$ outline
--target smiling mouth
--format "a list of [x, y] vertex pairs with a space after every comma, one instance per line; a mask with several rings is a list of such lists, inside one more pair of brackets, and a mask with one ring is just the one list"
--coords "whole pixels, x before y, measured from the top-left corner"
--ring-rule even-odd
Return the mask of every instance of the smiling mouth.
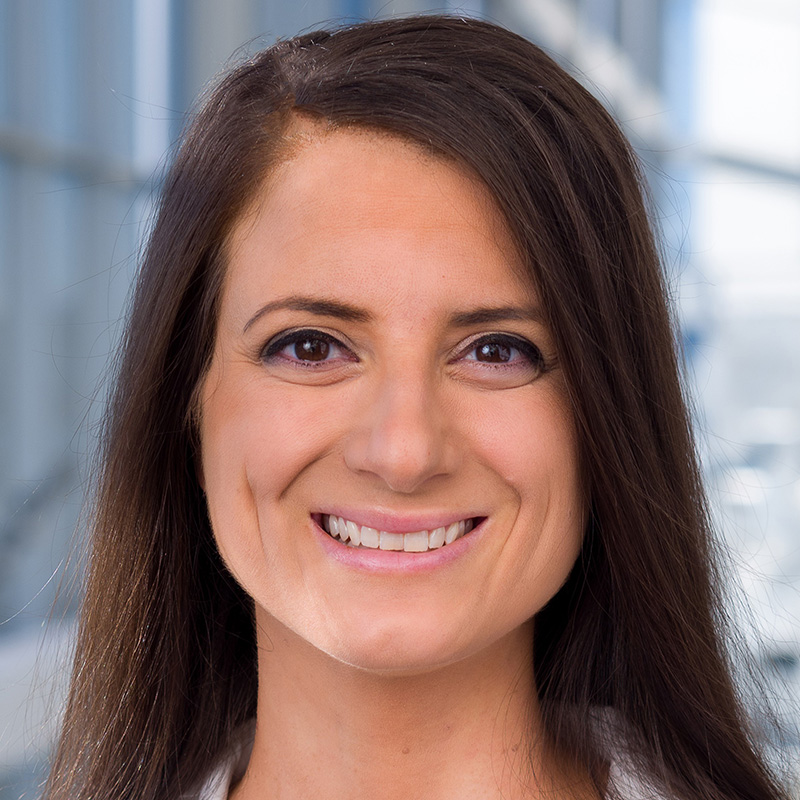
[[333, 538], [345, 543], [348, 547], [420, 553], [439, 549], [454, 542], [468, 533], [481, 522], [484, 518], [471, 518], [458, 521], [445, 527], [406, 533], [395, 533], [382, 531], [366, 526], [362, 526], [341, 517], [323, 514], [320, 520], [321, 528]]

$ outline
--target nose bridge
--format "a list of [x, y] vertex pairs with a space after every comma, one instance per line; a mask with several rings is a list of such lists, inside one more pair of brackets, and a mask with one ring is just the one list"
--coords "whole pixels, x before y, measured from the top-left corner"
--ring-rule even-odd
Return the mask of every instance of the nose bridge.
[[363, 421], [357, 427], [346, 457], [350, 469], [372, 473], [378, 476], [394, 491], [411, 493], [433, 476], [446, 474], [454, 469], [457, 459], [448, 421], [442, 405], [441, 390], [433, 371], [422, 366], [397, 363], [375, 378]]

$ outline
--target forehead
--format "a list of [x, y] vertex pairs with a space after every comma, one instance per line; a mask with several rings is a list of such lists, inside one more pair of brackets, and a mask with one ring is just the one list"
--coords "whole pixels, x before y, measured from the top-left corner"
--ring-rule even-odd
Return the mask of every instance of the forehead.
[[309, 128], [289, 132], [287, 156], [272, 170], [246, 211], [241, 216], [228, 239], [226, 283], [262, 287], [265, 292], [299, 288], [338, 292], [362, 288], [376, 278], [393, 283], [395, 291], [412, 295], [435, 291], [442, 286], [475, 288], [476, 282], [485, 284], [485, 292], [501, 294], [507, 303], [509, 293], [530, 294], [527, 282], [521, 279], [520, 258], [501, 213], [486, 187], [466, 170], [399, 137], [363, 130], [321, 130]]

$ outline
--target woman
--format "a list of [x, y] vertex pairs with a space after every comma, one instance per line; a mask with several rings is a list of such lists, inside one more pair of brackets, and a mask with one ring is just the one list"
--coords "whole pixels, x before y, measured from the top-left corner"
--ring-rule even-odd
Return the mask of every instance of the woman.
[[137, 287], [108, 418], [86, 598], [70, 697], [47, 798], [297, 797], [588, 797], [650, 794], [679, 798], [776, 798], [784, 795], [765, 765], [732, 684], [723, 643], [706, 513], [681, 390], [664, 287], [631, 151], [603, 108], [534, 45], [486, 22], [424, 16], [372, 23], [283, 41], [235, 70], [212, 92], [189, 129], [169, 174]]

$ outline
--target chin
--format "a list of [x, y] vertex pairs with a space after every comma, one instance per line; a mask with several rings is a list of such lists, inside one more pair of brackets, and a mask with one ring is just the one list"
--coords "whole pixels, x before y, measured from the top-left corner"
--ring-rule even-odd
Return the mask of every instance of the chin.
[[485, 647], [486, 643], [472, 639], [468, 642], [461, 640], [456, 631], [449, 631], [437, 621], [426, 625], [417, 624], [410, 626], [406, 618], [405, 624], [394, 624], [384, 619], [380, 623], [367, 627], [359, 627], [358, 631], [342, 632], [337, 644], [324, 649], [329, 655], [342, 663], [363, 671], [381, 675], [402, 677], [426, 674], [459, 662]]
[[434, 648], [427, 649], [421, 648], [416, 644], [405, 649], [402, 644], [394, 643], [382, 652], [371, 650], [351, 650], [342, 654], [330, 654], [342, 663], [363, 672], [386, 677], [411, 677], [428, 674], [462, 660], [464, 654], [446, 653]]

